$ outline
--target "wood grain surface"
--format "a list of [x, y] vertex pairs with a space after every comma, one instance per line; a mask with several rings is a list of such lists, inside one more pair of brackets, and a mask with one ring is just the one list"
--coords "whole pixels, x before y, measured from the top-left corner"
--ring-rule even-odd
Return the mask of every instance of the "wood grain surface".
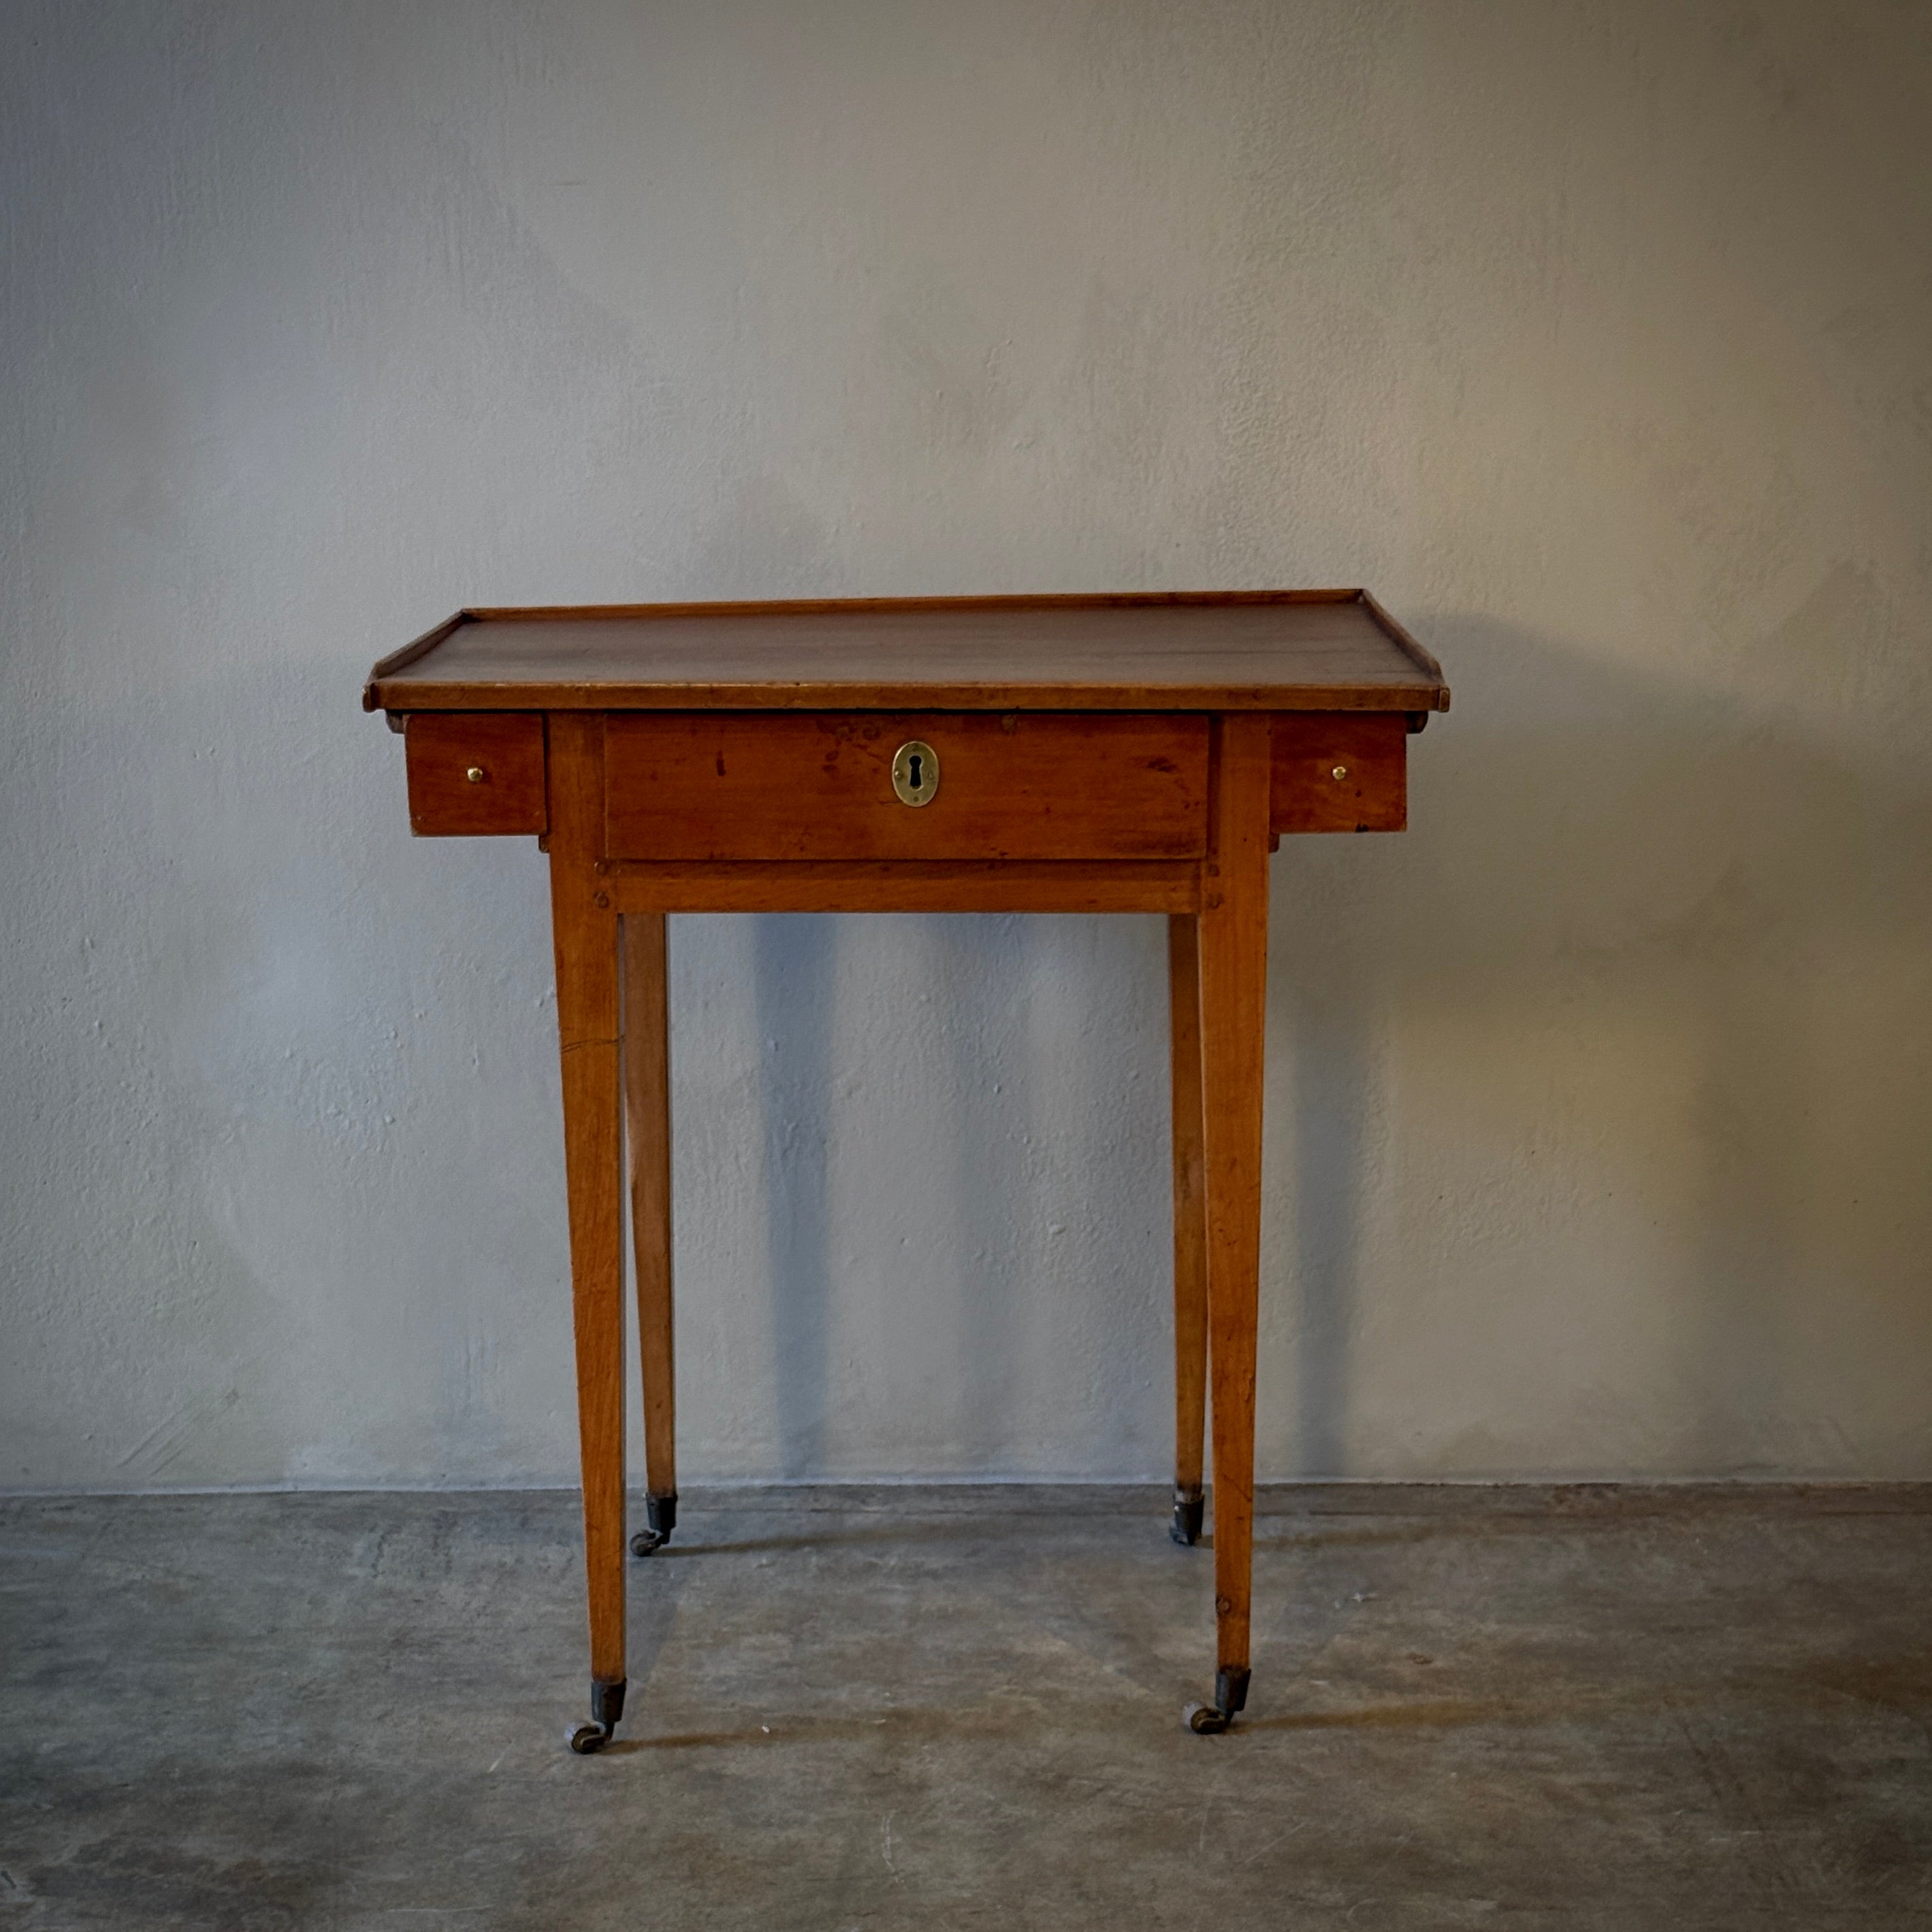
[[594, 870], [602, 802], [602, 731], [591, 717], [557, 720], [552, 739], [550, 864], [592, 1676], [602, 1682], [625, 1677], [625, 1492], [622, 1213], [623, 1182], [617, 920]]
[[1208, 1335], [1203, 1134], [1203, 1100], [1198, 921], [1191, 914], [1169, 916], [1168, 937], [1176, 1426], [1174, 1485], [1178, 1493], [1200, 1494], [1203, 1480]]
[[375, 666], [364, 691], [365, 706], [394, 710], [790, 708], [1136, 710], [1385, 710], [1414, 712], [1448, 708], [1449, 694], [1436, 662], [1364, 592], [1342, 590], [555, 608], [468, 611]]
[[[1205, 849], [1208, 725], [1201, 717], [964, 713], [691, 713], [614, 714], [605, 724], [606, 854], [615, 858], [677, 860], [1146, 859], [1192, 856]], [[894, 754], [908, 742], [928, 745], [939, 766], [937, 791], [928, 803], [908, 806], [894, 792]]]
[[629, 914], [622, 918], [622, 1058], [631, 1227], [639, 1334], [647, 1486], [652, 1496], [666, 1497], [676, 1492], [671, 1143], [666, 918], [658, 912]]
[[1263, 1087], [1268, 940], [1270, 718], [1235, 716], [1221, 721], [1217, 731], [1214, 849], [1204, 868], [1199, 931], [1204, 1095], [1204, 1156], [1213, 1469], [1213, 1527], [1219, 1670], [1244, 1670], [1249, 1664], [1256, 1345], [1261, 1218]]
[[610, 862], [607, 882], [614, 904], [623, 911], [714, 912], [734, 911], [1076, 913], [1191, 912], [1201, 903], [1198, 861], [1155, 862]]
[[1408, 729], [1404, 718], [1389, 714], [1305, 712], [1280, 714], [1273, 728], [1271, 828], [1276, 833], [1402, 830], [1406, 824], [1406, 764]]
[[408, 717], [405, 734], [405, 755], [411, 828], [418, 836], [541, 834], [547, 827], [544, 720], [540, 712], [418, 713]]

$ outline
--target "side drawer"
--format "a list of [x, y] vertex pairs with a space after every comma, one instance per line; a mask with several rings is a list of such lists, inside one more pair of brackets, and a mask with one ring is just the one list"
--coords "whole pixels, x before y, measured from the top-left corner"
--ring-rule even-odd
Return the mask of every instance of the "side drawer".
[[1271, 830], [1276, 833], [1401, 830], [1406, 828], [1406, 750], [1408, 721], [1402, 712], [1277, 712], [1273, 723]]
[[[605, 724], [606, 853], [613, 859], [794, 860], [1152, 859], [1198, 856], [1206, 850], [1209, 731], [1204, 717], [1127, 714], [631, 712], [610, 715]], [[905, 802], [894, 785], [894, 763], [903, 750], [900, 776], [932, 790], [926, 802]]]
[[541, 712], [414, 713], [406, 715], [404, 732], [411, 825], [418, 836], [542, 833], [548, 829], [544, 719]]

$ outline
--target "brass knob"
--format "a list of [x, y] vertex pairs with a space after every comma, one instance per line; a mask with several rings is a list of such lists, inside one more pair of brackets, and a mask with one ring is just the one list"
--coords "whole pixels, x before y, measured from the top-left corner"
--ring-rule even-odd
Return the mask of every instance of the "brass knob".
[[484, 782], [487, 776], [483, 767], [472, 765], [467, 768], [466, 773], [466, 781], [473, 784]]
[[1333, 769], [1331, 775], [1334, 781], [1340, 782], [1346, 780], [1348, 776], [1348, 769], [1345, 765], [1336, 764]]

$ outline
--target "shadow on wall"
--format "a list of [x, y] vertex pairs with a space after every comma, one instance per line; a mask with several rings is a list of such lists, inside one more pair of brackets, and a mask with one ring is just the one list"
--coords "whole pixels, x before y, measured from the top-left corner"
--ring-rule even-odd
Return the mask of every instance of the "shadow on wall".
[[[1870, 1470], [1898, 1458], [1912, 1426], [1886, 1417], [1931, 1357], [1922, 1256], [1932, 1248], [1932, 1078], [1922, 1014], [1932, 934], [1932, 824], [1925, 784], [1898, 751], [1842, 744], [1777, 706], [1610, 668], [1517, 629], [1473, 618], [1432, 626], [1458, 703], [1411, 747], [1412, 832], [1399, 838], [1286, 840], [1274, 868], [1262, 1452], [1263, 1474], [1516, 1474], [1532, 1467], [1724, 1474]], [[950, 1102], [950, 1211], [963, 1333], [928, 1402], [1010, 1422], [1040, 1256], [1010, 1234], [1018, 1202], [1076, 1220], [1120, 1144], [1088, 1118], [1069, 1160], [1043, 1166], [1016, 1144], [1048, 1072], [1024, 1036], [1054, 977], [1095, 967], [1059, 921], [934, 921], [931, 1014]], [[830, 1196], [838, 921], [776, 916], [756, 922], [767, 1252], [782, 1472], [799, 1477], [834, 1464], [834, 1208]], [[1166, 1248], [1083, 1234], [1118, 1315], [1165, 1304]], [[1106, 958], [1138, 972], [1154, 956], [1136, 944]]]
[[[1261, 1465], [1264, 1474], [1522, 1473], [1593, 1463], [1637, 1472], [1922, 1473], [1932, 1450], [1932, 786], [1869, 697], [1828, 687], [1874, 671], [1864, 640], [1808, 617], [1726, 695], [1618, 670], [1487, 620], [1430, 623], [1458, 696], [1413, 746], [1409, 833], [1286, 842], [1275, 865]], [[523, 842], [406, 844], [395, 741], [341, 704], [340, 666], [316, 658], [224, 685], [239, 716], [337, 721], [292, 762], [285, 734], [214, 733], [209, 692], [188, 686], [52, 718], [28, 790], [75, 857], [58, 887], [22, 896], [12, 934], [23, 1009], [44, 1012], [31, 1098], [42, 1122], [13, 1180], [38, 1216], [40, 1366], [16, 1378], [8, 1422], [31, 1480], [561, 1479], [569, 1470], [563, 1214], [542, 862]], [[1037, 1470], [1042, 1444], [1075, 1444], [1053, 1473], [1156, 1474], [1166, 1452], [1162, 1142], [1159, 922], [932, 920], [862, 950], [843, 1047], [833, 1022], [840, 920], [778, 916], [753, 922], [764, 1168], [758, 1209], [771, 1281], [780, 1468], [800, 1475], [898, 1450], [929, 1472]], [[867, 1196], [853, 1256], [840, 1250], [832, 1130], [869, 1133], [845, 1174]], [[902, 1132], [908, 1069], [948, 1099], [931, 1132]], [[86, 1462], [70, 1435], [76, 1388], [110, 1422]], [[747, 1175], [688, 1168], [726, 1210]], [[705, 1104], [729, 1106], [730, 1064], [711, 1066]]]
[[[1156, 921], [966, 915], [848, 917], [783, 914], [750, 920], [760, 1066], [753, 1103], [765, 1179], [758, 1190], [778, 1473], [788, 1478], [891, 1472], [909, 1460], [949, 1474], [1106, 1470], [1134, 1456], [1139, 1406], [1163, 1356], [1145, 1342], [1166, 1323], [1167, 1232], [1150, 1197], [1165, 1178], [1164, 1125], [1139, 1094], [1160, 1066], [1142, 1017], [1159, 999], [1146, 968], [1160, 946]], [[1065, 1428], [1070, 1387], [1078, 1390], [1085, 1438]]]
[[780, 1474], [788, 1479], [807, 1475], [824, 1468], [830, 1396], [826, 1349], [833, 1316], [829, 1162], [837, 928], [831, 915], [763, 916], [754, 920], [754, 976], [758, 1034], [765, 1064], [762, 1094], [768, 1279], [781, 1290], [773, 1296], [772, 1328]]
[[[1588, 1340], [1664, 1386], [1639, 1462], [1708, 1473], [1870, 1466], [1820, 1406], [1820, 1390], [1924, 1375], [1928, 1349], [1924, 1256], [1932, 1249], [1932, 1070], [1924, 1000], [1932, 943], [1932, 802], [1903, 744], [1833, 742], [1826, 680], [1864, 640], [1821, 631], [1768, 666], [1762, 701], [1618, 670], [1508, 626], [1470, 617], [1429, 626], [1456, 694], [1456, 710], [1412, 743], [1410, 833], [1387, 841], [1286, 840], [1273, 875], [1269, 1184], [1264, 1293], [1294, 1331], [1292, 1462], [1304, 1475], [1361, 1473], [1386, 1425], [1362, 1426], [1365, 1385], [1394, 1344], [1378, 1328], [1409, 1315], [1436, 1334], [1464, 1327], [1529, 1387], [1556, 1312], [1586, 1340], [1552, 1383], [1616, 1387], [1616, 1365], [1594, 1376]], [[1862, 1330], [1864, 1356], [1830, 1360], [1846, 1324]], [[1791, 661], [1801, 656], [1821, 686], [1810, 708]], [[1507, 1456], [1512, 1438], [1504, 1418], [1487, 1439]]]

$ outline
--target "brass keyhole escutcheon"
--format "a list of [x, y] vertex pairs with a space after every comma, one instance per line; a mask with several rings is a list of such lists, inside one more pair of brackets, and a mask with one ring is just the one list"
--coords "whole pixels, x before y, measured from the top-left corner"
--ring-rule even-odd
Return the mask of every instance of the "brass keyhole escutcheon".
[[940, 777], [939, 759], [932, 747], [923, 741], [913, 740], [902, 745], [893, 757], [891, 778], [895, 794], [905, 805], [917, 807], [929, 804], [936, 795]]

